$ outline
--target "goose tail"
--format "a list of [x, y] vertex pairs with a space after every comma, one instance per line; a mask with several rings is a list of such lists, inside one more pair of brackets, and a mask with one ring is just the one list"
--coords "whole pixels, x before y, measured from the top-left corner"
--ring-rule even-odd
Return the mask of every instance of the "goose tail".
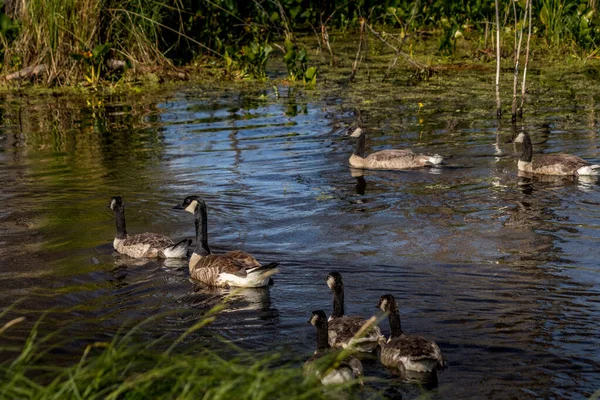
[[277, 268], [279, 265], [279, 263], [277, 262], [273, 262], [268, 264], [262, 265], [260, 266], [250, 270], [248, 270], [248, 273], [262, 272]]
[[443, 158], [441, 155], [435, 154], [431, 156], [427, 156], [427, 162], [432, 165], [438, 165], [442, 164], [443, 160]]
[[182, 258], [187, 257], [187, 253], [188, 249], [192, 242], [192, 239], [185, 239], [169, 247], [165, 248], [162, 252], [165, 258]]
[[600, 175], [600, 165], [588, 165], [590, 166], [585, 166], [578, 169], [577, 172], [578, 175], [591, 175], [593, 176]]

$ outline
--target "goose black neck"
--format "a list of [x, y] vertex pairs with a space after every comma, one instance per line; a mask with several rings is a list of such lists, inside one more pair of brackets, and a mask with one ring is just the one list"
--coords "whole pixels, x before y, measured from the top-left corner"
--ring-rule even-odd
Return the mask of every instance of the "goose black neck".
[[391, 311], [388, 317], [389, 322], [390, 326], [391, 335], [389, 335], [393, 338], [401, 336], [403, 332], [402, 333], [400, 317], [398, 309], [396, 308], [395, 310]]
[[317, 350], [324, 350], [330, 348], [328, 341], [328, 324], [326, 320], [324, 321], [320, 321], [320, 322], [316, 324], [317, 340]]
[[522, 144], [522, 153], [520, 157], [520, 161], [529, 162], [531, 162], [532, 158], [532, 143], [530, 138], [529, 135], [525, 135]]
[[116, 234], [116, 238], [121, 239], [125, 239], [127, 236], [126, 225], [125, 221], [124, 208], [120, 206], [114, 209], [116, 220], [116, 228], [117, 232]]
[[194, 214], [195, 218], [196, 238], [196, 246], [194, 252], [195, 253], [201, 256], [205, 256], [211, 254], [208, 244], [207, 221], [207, 214], [206, 205], [200, 202], [196, 207]]
[[333, 312], [331, 316], [332, 318], [336, 318], [343, 317], [345, 312], [344, 307], [344, 292], [343, 285], [339, 284], [332, 288], [333, 296], [334, 296], [333, 303]]
[[364, 158], [365, 152], [365, 135], [363, 131], [357, 139], [356, 146], [354, 152], [355, 155]]

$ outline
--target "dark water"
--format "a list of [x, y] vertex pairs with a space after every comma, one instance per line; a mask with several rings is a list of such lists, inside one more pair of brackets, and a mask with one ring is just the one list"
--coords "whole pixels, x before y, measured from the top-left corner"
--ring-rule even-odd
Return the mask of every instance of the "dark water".
[[[498, 126], [491, 93], [491, 77], [474, 71], [411, 86], [402, 83], [349, 86], [330, 82], [326, 88], [310, 91], [232, 86], [218, 88], [186, 87], [163, 94], [110, 98], [28, 97], [5, 96], [0, 107], [0, 307], [15, 306], [0, 322], [22, 315], [29, 318], [3, 335], [8, 343], [26, 337], [33, 323], [43, 316], [42, 332], [61, 331], [65, 359], [79, 356], [86, 342], [110, 339], [121, 327], [161, 313], [170, 315], [142, 329], [142, 336], [153, 337], [184, 332], [213, 305], [231, 292], [194, 286], [181, 263], [133, 261], [111, 254], [115, 218], [105, 206], [116, 193], [124, 197], [129, 233], [156, 231], [178, 238], [193, 237], [193, 217], [170, 209], [186, 195], [199, 194], [208, 201], [211, 248], [216, 252], [241, 248], [263, 261], [281, 261], [281, 269], [272, 288], [240, 291], [213, 325], [192, 338], [209, 342], [216, 333], [255, 351], [281, 350], [294, 360], [308, 357], [315, 345], [314, 329], [306, 323], [313, 309], [331, 310], [331, 295], [323, 281], [328, 271], [337, 270], [345, 277], [347, 314], [371, 315], [381, 294], [392, 293], [398, 298], [404, 330], [436, 339], [449, 363], [434, 389], [402, 384], [372, 365], [368, 373], [389, 379], [396, 393], [409, 398], [423, 394], [436, 398], [587, 398], [600, 388], [600, 276], [598, 268], [600, 233], [600, 187], [596, 181], [519, 177], [516, 170], [517, 147], [506, 143], [513, 131], [506, 119]], [[594, 85], [579, 77], [562, 77], [556, 86], [539, 77], [532, 80], [529, 115], [523, 123], [532, 135], [535, 152], [568, 152], [599, 163], [599, 100]], [[354, 143], [345, 134], [355, 118], [355, 108], [362, 109], [368, 131], [367, 151], [403, 147], [446, 155], [448, 163], [444, 168], [399, 172], [368, 172], [363, 175], [346, 165]]]

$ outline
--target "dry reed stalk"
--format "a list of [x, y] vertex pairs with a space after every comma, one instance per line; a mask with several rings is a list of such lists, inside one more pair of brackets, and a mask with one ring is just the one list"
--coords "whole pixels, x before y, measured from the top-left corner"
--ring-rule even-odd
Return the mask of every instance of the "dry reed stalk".
[[496, 103], [497, 109], [496, 108], [497, 115], [497, 119], [502, 117], [501, 103], [500, 94], [500, 56], [501, 58], [500, 49], [500, 25], [499, 8], [499, 4], [498, 0], [495, 0], [496, 16], [496, 48], [497, 52], [496, 69], [496, 79], [495, 83], [496, 91]]
[[527, 17], [527, 9], [528, 11], [528, 16], [529, 20], [528, 25], [528, 36], [526, 48], [526, 55], [524, 67], [523, 72], [523, 76], [521, 90], [522, 88], [521, 95], [521, 103], [518, 111], [518, 115], [522, 118], [526, 88], [526, 79], [527, 69], [529, 61], [530, 49], [530, 43], [532, 27], [532, 0], [526, 0], [526, 13], [525, 17]]
[[361, 52], [362, 54], [362, 46], [365, 39], [365, 30], [366, 22], [364, 18], [360, 18], [360, 34], [358, 47], [355, 59], [353, 63], [352, 70], [349, 80], [351, 82], [353, 82], [355, 76], [358, 69], [359, 64], [362, 59]]
[[517, 116], [517, 96], [518, 74], [519, 63], [521, 47], [523, 35], [523, 27], [526, 22], [527, 14], [527, 10], [525, 13], [519, 34], [518, 35], [518, 45], [517, 42], [517, 22], [518, 22], [515, 3], [513, 1], [513, 7], [515, 19], [515, 59], [514, 73], [513, 88], [513, 95], [511, 113], [511, 118], [512, 122], [516, 122]]

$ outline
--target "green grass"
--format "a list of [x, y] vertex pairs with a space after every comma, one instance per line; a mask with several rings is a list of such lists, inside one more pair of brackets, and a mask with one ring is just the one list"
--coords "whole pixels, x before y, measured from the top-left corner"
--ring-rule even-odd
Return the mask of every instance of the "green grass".
[[[357, 394], [347, 385], [324, 388], [313, 375], [304, 377], [301, 367], [282, 360], [280, 354], [255, 355], [243, 350], [224, 340], [218, 340], [218, 352], [192, 342], [194, 332], [205, 327], [218, 317], [217, 313], [223, 308], [222, 304], [212, 309], [197, 323], [177, 338], [169, 340], [165, 337], [152, 341], [140, 343], [138, 332], [159, 317], [152, 318], [115, 337], [111, 342], [99, 342], [88, 345], [82, 352], [78, 361], [66, 366], [48, 365], [49, 353], [53, 348], [49, 343], [52, 337], [38, 337], [37, 323], [20, 349], [0, 347], [0, 354], [10, 351], [14, 355], [0, 363], [0, 398], [7, 399], [211, 399], [326, 399], [339, 392], [344, 392], [344, 398], [351, 399]], [[0, 342], [3, 335], [23, 320], [17, 317], [0, 327]], [[340, 358], [339, 354], [325, 361], [332, 364]], [[0, 316], [1, 319], [8, 313], [6, 309]]]

